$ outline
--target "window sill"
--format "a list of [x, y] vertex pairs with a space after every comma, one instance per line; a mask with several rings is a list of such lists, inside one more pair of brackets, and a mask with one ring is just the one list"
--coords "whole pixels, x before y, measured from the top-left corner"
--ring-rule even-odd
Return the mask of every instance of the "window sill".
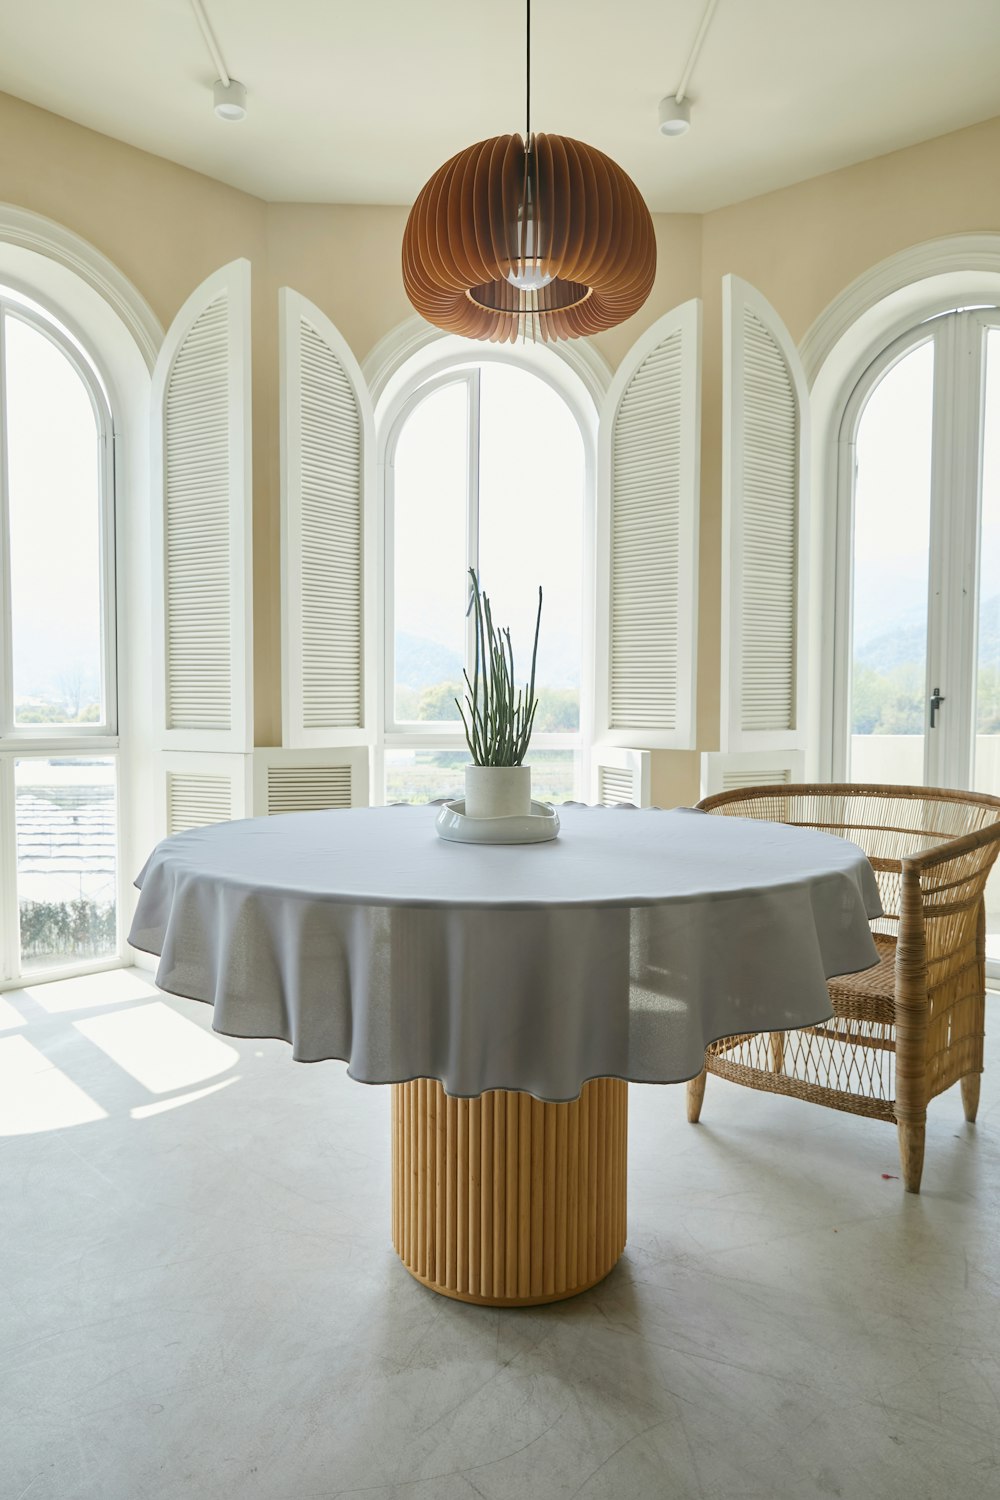
[[121, 746], [119, 736], [100, 728], [88, 732], [87, 728], [71, 726], [46, 735], [16, 731], [0, 736], [0, 753], [41, 755], [71, 752], [91, 754], [117, 752]]

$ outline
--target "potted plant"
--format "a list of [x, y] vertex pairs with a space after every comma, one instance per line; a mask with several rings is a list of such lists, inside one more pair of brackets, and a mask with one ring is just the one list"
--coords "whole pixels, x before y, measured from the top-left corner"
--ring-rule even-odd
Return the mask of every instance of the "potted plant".
[[474, 818], [493, 818], [531, 814], [530, 767], [524, 765], [538, 702], [535, 693], [535, 676], [543, 590], [538, 589], [538, 608], [529, 682], [524, 688], [515, 688], [512, 644], [509, 628], [495, 629], [489, 597], [481, 591], [476, 571], [470, 567], [471, 593], [469, 609], [475, 613], [475, 651], [473, 680], [463, 671], [467, 690], [464, 708], [456, 697], [473, 763], [465, 771], [465, 815]]

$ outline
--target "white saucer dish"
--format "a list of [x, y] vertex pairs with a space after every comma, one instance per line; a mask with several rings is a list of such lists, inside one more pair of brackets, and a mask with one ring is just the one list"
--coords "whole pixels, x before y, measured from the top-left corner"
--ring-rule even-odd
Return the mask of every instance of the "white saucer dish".
[[492, 818], [471, 818], [466, 816], [464, 798], [443, 804], [434, 823], [437, 835], [444, 840], [469, 844], [520, 844], [550, 841], [558, 835], [560, 826], [559, 818], [552, 805], [532, 800], [530, 814]]

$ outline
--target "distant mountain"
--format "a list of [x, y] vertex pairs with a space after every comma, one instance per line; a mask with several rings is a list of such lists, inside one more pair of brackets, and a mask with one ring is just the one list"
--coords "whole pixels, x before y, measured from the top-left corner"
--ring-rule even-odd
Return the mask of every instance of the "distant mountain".
[[396, 655], [395, 666], [397, 683], [403, 686], [416, 689], [443, 682], [461, 682], [464, 662], [461, 656], [448, 648], [428, 639], [401, 633], [396, 636]]
[[865, 643], [856, 645], [854, 653], [855, 663], [883, 675], [897, 668], [921, 662], [926, 654], [926, 625], [921, 622], [916, 624], [902, 625], [893, 630], [886, 631]]
[[[417, 690], [444, 682], [461, 682], [464, 662], [459, 654], [430, 639], [402, 633], [396, 636], [396, 681], [401, 686]], [[539, 658], [540, 679], [553, 688], [578, 688], [580, 676], [580, 641], [553, 631], [546, 639], [543, 621]], [[525, 651], [516, 655], [515, 676], [519, 682], [530, 670], [530, 638]]]
[[903, 627], [918, 627], [926, 619], [927, 599], [927, 573], [910, 572], [902, 565], [887, 569], [883, 561], [856, 560], [854, 570], [853, 606], [854, 610], [853, 630], [856, 649], [860, 651], [876, 640]]
[[[926, 651], [926, 624], [924, 619], [910, 620], [876, 635], [866, 641], [855, 643], [855, 662], [882, 674], [922, 661]], [[979, 636], [979, 658], [982, 663], [1000, 662], [1000, 594], [985, 601], [982, 611]]]

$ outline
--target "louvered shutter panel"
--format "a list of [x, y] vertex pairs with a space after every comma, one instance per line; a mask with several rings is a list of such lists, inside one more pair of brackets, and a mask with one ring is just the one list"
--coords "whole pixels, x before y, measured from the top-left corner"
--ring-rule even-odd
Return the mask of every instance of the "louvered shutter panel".
[[157, 758], [156, 832], [158, 837], [248, 816], [250, 812], [250, 756], [244, 753], [169, 751], [160, 752]]
[[600, 421], [599, 592], [597, 671], [597, 738], [604, 743], [659, 748], [691, 748], [695, 733], [695, 700], [700, 416], [700, 303], [692, 300], [660, 319], [635, 345], [620, 366], [606, 398]]
[[232, 813], [232, 782], [227, 775], [215, 773], [187, 773], [167, 771], [167, 835], [190, 829], [230, 820]]
[[271, 766], [268, 771], [267, 786], [268, 813], [344, 808], [351, 807], [351, 767], [347, 765], [326, 767]]
[[606, 806], [633, 802], [634, 798], [633, 784], [634, 780], [632, 773], [627, 770], [602, 766], [598, 768], [598, 803]]
[[374, 423], [372, 409], [360, 367], [339, 332], [318, 308], [287, 287], [280, 292], [281, 385], [281, 426], [283, 743], [289, 747], [369, 743], [373, 730], [373, 682], [366, 668], [366, 655], [373, 647], [374, 586], [369, 574], [374, 558], [366, 511], [374, 499]]
[[701, 796], [745, 787], [792, 784], [802, 782], [804, 774], [804, 754], [801, 750], [790, 749], [767, 752], [736, 753], [732, 754], [713, 752], [702, 755], [701, 776]]
[[255, 815], [273, 815], [285, 813], [341, 809], [368, 805], [369, 756], [366, 748], [360, 747], [337, 750], [297, 750], [282, 748], [257, 749], [254, 753], [254, 782], [253, 805]]
[[796, 348], [777, 314], [753, 288], [731, 275], [724, 280], [723, 475], [723, 663], [721, 745], [727, 751], [801, 747], [805, 728], [807, 502], [809, 405], [804, 372]]
[[788, 767], [759, 772], [745, 771], [732, 771], [724, 772], [722, 778], [722, 790], [727, 791], [754, 786], [775, 785], [786, 785], [791, 783], [791, 773]]
[[595, 804], [602, 806], [629, 804], [639, 807], [651, 806], [651, 752], [609, 746], [596, 747], [592, 755], [593, 792], [592, 799]]
[[159, 520], [154, 522], [155, 582], [154, 620], [161, 748], [245, 751], [252, 742], [251, 683], [251, 637], [250, 292], [250, 263], [241, 259], [207, 278], [185, 303], [167, 334], [153, 373], [153, 470]]

